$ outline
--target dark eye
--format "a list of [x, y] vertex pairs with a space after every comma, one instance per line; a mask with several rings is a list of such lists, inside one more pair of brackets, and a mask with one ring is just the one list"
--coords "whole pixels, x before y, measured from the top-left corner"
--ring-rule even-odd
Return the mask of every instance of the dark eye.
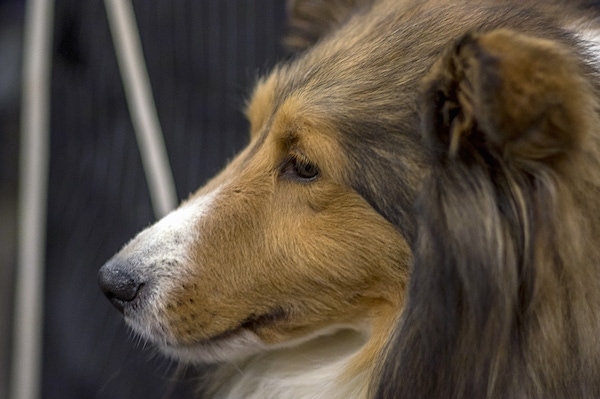
[[282, 174], [285, 176], [306, 181], [312, 181], [318, 176], [319, 172], [318, 168], [313, 164], [304, 160], [293, 157], [285, 164], [282, 170]]

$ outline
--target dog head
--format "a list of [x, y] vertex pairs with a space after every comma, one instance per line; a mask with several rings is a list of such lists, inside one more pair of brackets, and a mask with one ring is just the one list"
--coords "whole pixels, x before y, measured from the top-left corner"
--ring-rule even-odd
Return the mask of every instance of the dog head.
[[[439, 109], [433, 98], [431, 108], [422, 107], [421, 82], [431, 69], [451, 73], [435, 62], [452, 43], [469, 31], [492, 30], [500, 27], [528, 32], [537, 37], [561, 37], [561, 30], [539, 22], [544, 16], [509, 5], [488, 7], [457, 2], [336, 0], [328, 2], [299, 0], [291, 3], [293, 32], [287, 42], [302, 52], [258, 82], [246, 110], [251, 129], [249, 145], [218, 175], [171, 214], [139, 234], [99, 271], [100, 285], [135, 332], [176, 358], [189, 361], [216, 361], [236, 359], [270, 348], [285, 347], [337, 329], [353, 329], [380, 337], [378, 350], [390, 333], [401, 310], [417, 229], [414, 200], [438, 159], [439, 146], [450, 140], [452, 151], [457, 152], [463, 136], [459, 132], [449, 138], [430, 135], [422, 139], [422, 130], [437, 132], [448, 119], [457, 125], [471, 113], [455, 115], [456, 107]], [[518, 106], [502, 109], [511, 115], [484, 115], [485, 124], [528, 121]], [[539, 151], [532, 138], [527, 149], [509, 138], [505, 147], [527, 160], [531, 151]], [[440, 79], [446, 94], [456, 93], [452, 80]], [[490, 137], [504, 148], [504, 137]], [[491, 96], [488, 101], [509, 101]], [[465, 102], [475, 108], [479, 103]], [[419, 270], [429, 273], [426, 265]]]
[[[405, 233], [412, 231], [409, 207], [415, 186], [421, 173], [421, 157], [414, 140], [397, 133], [417, 120], [411, 107], [402, 108], [388, 86], [388, 79], [397, 79], [395, 86], [405, 84], [397, 69], [385, 78], [375, 66], [364, 69], [374, 59], [383, 64], [391, 56], [384, 47], [372, 53], [370, 36], [375, 34], [368, 31], [343, 44], [335, 40], [319, 43], [290, 63], [279, 66], [270, 75], [259, 81], [246, 109], [252, 132], [248, 146], [215, 178], [181, 204], [179, 208], [139, 234], [99, 271], [100, 284], [114, 305], [122, 311], [129, 326], [143, 338], [156, 344], [162, 351], [184, 361], [228, 361], [267, 349], [291, 345], [341, 328], [374, 334], [376, 329], [389, 329], [401, 306], [411, 256]], [[397, 155], [392, 149], [404, 145], [407, 155]], [[392, 182], [392, 176], [400, 173], [405, 177], [401, 183]], [[392, 37], [387, 37], [386, 47], [393, 45]]]

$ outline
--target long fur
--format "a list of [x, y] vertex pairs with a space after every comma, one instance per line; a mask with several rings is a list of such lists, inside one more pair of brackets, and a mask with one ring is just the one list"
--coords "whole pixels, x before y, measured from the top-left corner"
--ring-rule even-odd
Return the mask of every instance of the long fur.
[[600, 235], [600, 152], [599, 5], [593, 0], [292, 0], [289, 7], [292, 30], [285, 43], [299, 53], [258, 82], [247, 108], [251, 137], [249, 145], [220, 174], [190, 197], [179, 209], [135, 237], [99, 273], [101, 287], [136, 332], [170, 356], [185, 362], [218, 364], [203, 394], [221, 398], [600, 398], [600, 247], [595, 241]]
[[[560, 44], [519, 37], [503, 31], [493, 39], [508, 42], [512, 49], [491, 55], [480, 37], [467, 36], [454, 46], [425, 86], [423, 121], [424, 139], [434, 151], [430, 176], [424, 184], [417, 203], [419, 234], [414, 250], [415, 259], [408, 302], [389, 353], [377, 398], [596, 398], [600, 396], [600, 277], [598, 237], [599, 141], [597, 74], [581, 64], [581, 58]], [[519, 86], [509, 87], [516, 72], [503, 67], [521, 50], [528, 57], [542, 57]]]

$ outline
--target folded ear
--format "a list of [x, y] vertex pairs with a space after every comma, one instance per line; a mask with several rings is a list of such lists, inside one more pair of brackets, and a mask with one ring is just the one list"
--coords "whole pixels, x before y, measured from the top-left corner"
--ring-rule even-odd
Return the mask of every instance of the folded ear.
[[498, 30], [487, 33], [467, 35], [442, 56], [424, 82], [424, 100], [423, 124], [425, 140], [438, 151], [439, 155], [454, 157], [471, 156], [475, 154], [490, 154], [515, 161], [520, 165], [543, 162], [555, 164], [581, 145], [585, 135], [596, 121], [595, 97], [579, 57], [568, 45], [559, 42], [527, 36], [507, 30]]
[[284, 41], [287, 48], [293, 51], [298, 51], [303, 50], [311, 46], [324, 36], [342, 25], [354, 14], [370, 7], [374, 0], [288, 0], [289, 27], [290, 31]]

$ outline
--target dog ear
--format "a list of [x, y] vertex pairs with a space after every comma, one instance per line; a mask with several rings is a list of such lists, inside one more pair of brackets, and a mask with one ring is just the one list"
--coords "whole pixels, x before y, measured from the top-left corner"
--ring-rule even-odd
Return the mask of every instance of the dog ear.
[[287, 48], [292, 51], [299, 51], [304, 50], [310, 47], [325, 35], [342, 25], [354, 14], [370, 7], [374, 0], [288, 0], [289, 34], [284, 38], [284, 43]]
[[577, 388], [598, 392], [597, 375], [576, 371], [593, 368], [579, 358], [587, 344], [578, 342], [580, 326], [571, 322], [570, 316], [585, 311], [573, 298], [572, 286], [586, 290], [587, 271], [597, 258], [595, 242], [590, 241], [586, 215], [594, 216], [588, 204], [596, 204], [597, 191], [583, 181], [597, 172], [597, 138], [589, 134], [598, 126], [596, 97], [591, 83], [595, 78], [575, 53], [577, 47], [559, 34], [557, 41], [526, 36], [507, 29], [465, 36], [443, 54], [424, 82], [422, 121], [425, 140], [434, 153], [431, 173], [424, 179], [415, 207], [418, 231], [413, 251], [413, 265], [407, 303], [384, 365], [376, 398], [443, 398], [568, 397]]
[[426, 142], [443, 154], [452, 158], [470, 153], [491, 154], [515, 161], [521, 166], [534, 163], [559, 161], [581, 144], [583, 134], [589, 131], [595, 115], [594, 98], [578, 58], [566, 45], [553, 41], [527, 36], [507, 30], [498, 30], [487, 33], [467, 35], [455, 45], [436, 63], [424, 84], [423, 130]]

